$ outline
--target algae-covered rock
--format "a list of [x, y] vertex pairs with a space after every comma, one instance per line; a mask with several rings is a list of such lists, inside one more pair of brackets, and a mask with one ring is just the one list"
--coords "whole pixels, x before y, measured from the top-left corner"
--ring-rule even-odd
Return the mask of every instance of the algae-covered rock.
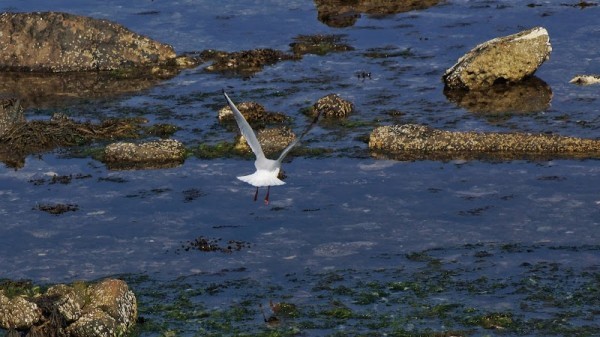
[[252, 75], [260, 71], [266, 66], [274, 64], [284, 60], [298, 60], [296, 56], [288, 54], [278, 50], [268, 49], [254, 49], [235, 52], [212, 51], [210, 50], [204, 51], [201, 56], [204, 60], [209, 59], [215, 61], [210, 65], [204, 68], [205, 70], [211, 72], [230, 73], [248, 76]]
[[544, 134], [483, 132], [455, 132], [436, 129], [423, 125], [407, 124], [378, 127], [372, 131], [369, 141], [369, 147], [375, 154], [384, 154], [390, 157], [407, 160], [414, 159], [446, 160], [450, 159], [471, 158], [509, 159], [571, 157], [579, 158], [586, 157], [600, 157], [600, 140]]
[[543, 62], [547, 60], [552, 49], [550, 44], [547, 30], [542, 27], [536, 27], [512, 35], [496, 38], [480, 44], [459, 59], [457, 63], [445, 72], [443, 79], [447, 87], [453, 89], [461, 88], [475, 90], [489, 87], [496, 83], [509, 82], [517, 82], [533, 74]]
[[3, 47], [0, 51], [0, 69], [18, 71], [34, 71], [55, 72], [112, 70], [130, 67], [149, 66], [175, 62], [176, 54], [171, 46], [154, 41], [147, 37], [132, 32], [121, 25], [105, 20], [57, 12], [9, 13], [11, 12], [0, 13], [0, 43]]

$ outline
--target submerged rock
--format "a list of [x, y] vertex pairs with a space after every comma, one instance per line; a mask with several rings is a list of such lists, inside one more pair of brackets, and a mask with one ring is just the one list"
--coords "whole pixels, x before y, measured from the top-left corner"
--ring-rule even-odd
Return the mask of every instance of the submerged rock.
[[331, 52], [341, 52], [354, 50], [353, 47], [343, 41], [345, 35], [324, 35], [319, 34], [315, 35], [300, 35], [294, 38], [295, 42], [290, 44], [293, 53], [300, 55], [309, 54], [324, 55]]
[[185, 159], [186, 150], [184, 145], [179, 141], [171, 139], [164, 139], [160, 140], [140, 143], [123, 142], [119, 142], [108, 145], [105, 149], [104, 156], [104, 161], [109, 169], [148, 169], [172, 167], [182, 164]]
[[373, 152], [383, 154], [387, 157], [403, 160], [425, 159], [430, 160], [475, 159], [514, 159], [537, 158], [600, 158], [600, 140], [542, 134], [517, 133], [475, 132], [453, 132], [436, 129], [421, 125], [408, 124], [404, 125], [383, 126], [374, 129], [370, 136], [369, 147]]
[[441, 2], [443, 0], [421, 0], [417, 1], [411, 0], [397, 0], [393, 1], [379, 0], [358, 0], [354, 1], [336, 0], [315, 0], [315, 4], [318, 12], [318, 20], [332, 27], [348, 27], [354, 25], [362, 13], [375, 16], [387, 15], [429, 8]]
[[82, 337], [105, 337], [124, 336], [137, 321], [137, 302], [135, 296], [124, 281], [115, 279], [108, 279], [95, 284], [75, 283], [71, 285], [60, 284], [50, 287], [44, 295], [34, 290], [30, 290], [28, 295], [20, 294], [5, 302], [4, 290], [0, 291], [0, 327], [6, 329], [16, 329], [27, 333], [27, 336], [59, 336]]
[[[242, 102], [237, 105], [238, 109], [251, 126], [255, 127], [268, 125], [274, 123], [281, 123], [285, 122], [289, 119], [286, 115], [279, 113], [267, 112], [265, 108], [261, 104], [254, 102]], [[233, 113], [229, 106], [225, 106], [218, 111], [218, 118], [220, 122], [234, 121]]]
[[512, 84], [532, 75], [542, 63], [548, 59], [552, 49], [550, 44], [547, 30], [542, 27], [537, 27], [514, 34], [490, 40], [477, 46], [458, 60], [456, 64], [447, 70], [443, 76], [446, 86], [451, 89], [463, 89], [476, 90], [486, 88], [498, 83], [508, 82]]
[[310, 109], [309, 114], [314, 117], [320, 114], [322, 116], [326, 118], [344, 118], [348, 116], [353, 110], [354, 106], [351, 102], [346, 100], [342, 98], [336, 94], [330, 94], [319, 99]]
[[549, 85], [537, 77], [533, 76], [517, 83], [511, 84], [498, 84], [479, 90], [466, 90], [462, 89], [444, 90], [444, 94], [448, 99], [466, 110], [481, 116], [494, 118], [509, 116], [515, 114], [525, 114], [545, 111], [550, 105], [553, 95], [552, 91]]
[[0, 69], [6, 71], [30, 71], [55, 72], [113, 70], [134, 67], [147, 67], [157, 65], [175, 64], [176, 54], [171, 46], [154, 41], [149, 38], [132, 32], [121, 25], [105, 20], [57, 12], [12, 13], [7, 12], [0, 14], [0, 43], [3, 47], [0, 53]]
[[232, 73], [250, 76], [262, 70], [265, 66], [274, 64], [284, 60], [298, 60], [296, 56], [285, 53], [281, 51], [270, 49], [256, 49], [229, 53], [228, 52], [207, 50], [202, 53], [201, 57], [206, 60], [214, 60], [213, 64], [205, 67], [205, 71], [213, 72]]

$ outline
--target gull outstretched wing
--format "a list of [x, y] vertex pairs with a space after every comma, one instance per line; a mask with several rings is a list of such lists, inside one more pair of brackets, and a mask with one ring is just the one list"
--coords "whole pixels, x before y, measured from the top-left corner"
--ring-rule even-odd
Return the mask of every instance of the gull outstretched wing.
[[264, 154], [261, 146], [253, 130], [249, 124], [241, 113], [225, 92], [223, 89], [223, 93], [232, 111], [237, 124], [241, 132], [249, 146], [257, 158], [258, 159], [262, 159], [266, 158]]

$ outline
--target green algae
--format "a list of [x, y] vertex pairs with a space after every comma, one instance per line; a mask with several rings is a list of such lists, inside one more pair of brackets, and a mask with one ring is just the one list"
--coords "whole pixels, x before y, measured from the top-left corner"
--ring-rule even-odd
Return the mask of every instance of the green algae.
[[[600, 247], [547, 247], [540, 245], [475, 244], [443, 249], [428, 250], [396, 255], [391, 262], [401, 267], [360, 270], [348, 269], [321, 271], [304, 270], [287, 274], [278, 280], [254, 278], [247, 268], [191, 275], [168, 281], [157, 281], [146, 275], [122, 275], [138, 298], [139, 323], [131, 336], [286, 336], [309, 335], [332, 336], [481, 336], [500, 334], [504, 336], [591, 336], [600, 334], [599, 313], [600, 271], [583, 264], [557, 262], [555, 254], [587, 254], [600, 252]], [[31, 293], [36, 286], [30, 282], [4, 283], [14, 294]], [[498, 268], [505, 268], [508, 263], [512, 268], [498, 272]]]

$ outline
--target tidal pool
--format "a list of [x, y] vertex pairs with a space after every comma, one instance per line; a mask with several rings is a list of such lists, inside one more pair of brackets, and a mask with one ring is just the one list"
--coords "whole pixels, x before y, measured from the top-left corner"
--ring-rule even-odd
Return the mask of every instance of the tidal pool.
[[[483, 161], [394, 161], [370, 157], [365, 140], [373, 126], [396, 123], [419, 123], [449, 130], [541, 132], [595, 138], [600, 124], [597, 86], [582, 87], [567, 83], [577, 73], [600, 73], [598, 6], [576, 7], [578, 1], [525, 3], [517, 1], [446, 1], [427, 9], [383, 15], [355, 12], [355, 23], [339, 28], [320, 22], [314, 1], [225, 2], [217, 7], [212, 1], [85, 1], [55, 1], [50, 4], [0, 1], [0, 9], [15, 11], [55, 10], [110, 19], [155, 39], [173, 45], [178, 53], [208, 49], [235, 51], [258, 48], [286, 50], [299, 34], [339, 34], [355, 50], [321, 55], [305, 55], [301, 60], [280, 62], [249, 77], [204, 72], [205, 64], [139, 92], [33, 105], [26, 110], [27, 119], [48, 118], [56, 110], [79, 120], [141, 116], [153, 123], [172, 123], [182, 128], [173, 136], [191, 148], [235, 139], [235, 129], [219, 124], [216, 111], [225, 105], [220, 92], [225, 87], [236, 102], [255, 101], [292, 117], [294, 130], [301, 130], [309, 120], [301, 111], [331, 92], [353, 101], [357, 110], [344, 122], [324, 121], [305, 137], [302, 150], [284, 164], [287, 185], [271, 188], [271, 205], [251, 201], [255, 189], [234, 178], [254, 171], [250, 158], [189, 158], [180, 168], [139, 171], [112, 171], [80, 150], [65, 149], [28, 157], [23, 169], [0, 168], [0, 215], [0, 277], [46, 283], [88, 280], [117, 275], [126, 279], [140, 299], [141, 336], [250, 335], [451, 335], [595, 335], [600, 329], [598, 322], [600, 198], [598, 191], [600, 168], [597, 160]], [[469, 110], [444, 96], [441, 74], [477, 43], [539, 25], [547, 28], [554, 51], [536, 74], [544, 102], [526, 111]], [[40, 208], [57, 204], [72, 205], [64, 214], [52, 215]], [[259, 305], [281, 322], [275, 327], [265, 324]], [[269, 300], [291, 306], [290, 312], [269, 308]], [[219, 247], [216, 251], [202, 251], [206, 243]]]

